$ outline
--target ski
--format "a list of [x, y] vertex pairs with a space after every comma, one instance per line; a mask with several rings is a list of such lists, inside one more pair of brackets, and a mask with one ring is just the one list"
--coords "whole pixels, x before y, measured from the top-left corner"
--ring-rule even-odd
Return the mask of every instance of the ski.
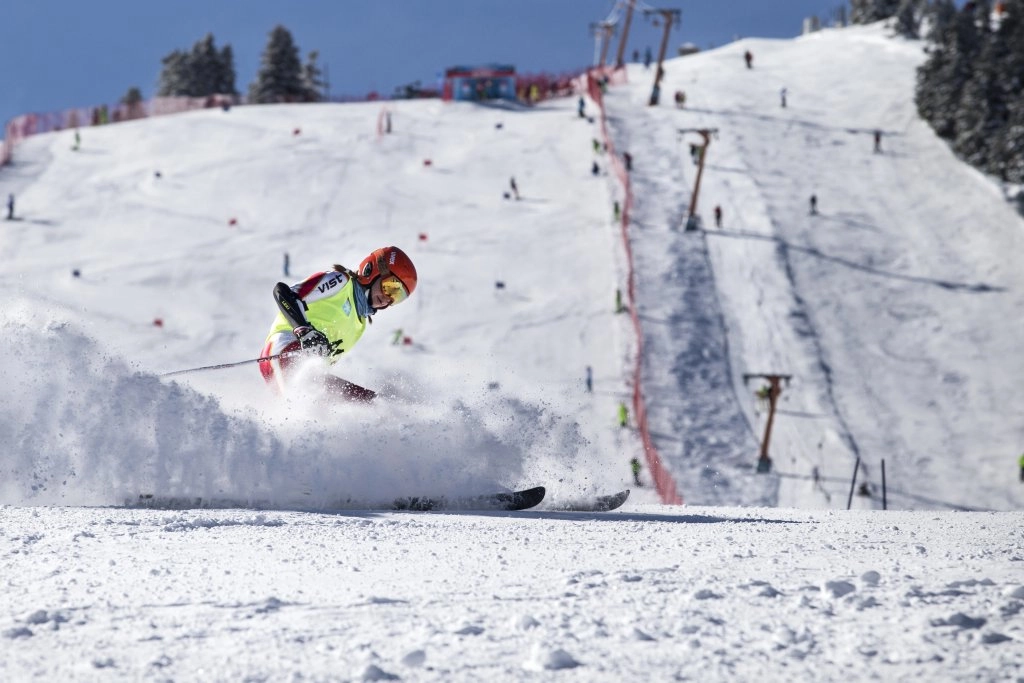
[[291, 502], [247, 499], [241, 498], [143, 494], [125, 500], [125, 507], [137, 509], [172, 510], [217, 509], [243, 509], [304, 511], [323, 512], [350, 510], [442, 511], [508, 511], [523, 510], [536, 506], [544, 499], [545, 488], [540, 486], [528, 489], [468, 496], [425, 496], [401, 497], [385, 503], [349, 500], [340, 500], [318, 505], [308, 501], [297, 501]]
[[627, 489], [613, 494], [599, 495], [592, 498], [579, 499], [552, 504], [549, 510], [572, 512], [605, 512], [617, 509], [625, 503], [629, 496], [631, 490]]
[[171, 510], [215, 509], [250, 509], [267, 510], [285, 506], [278, 506], [269, 501], [232, 498], [175, 495], [140, 494], [135, 499], [127, 498], [124, 503], [124, 507], [138, 509]]
[[441, 511], [464, 510], [476, 511], [497, 510], [513, 511], [531, 508], [543, 501], [546, 492], [543, 486], [516, 491], [461, 497], [408, 497], [395, 499], [392, 509], [407, 511]]

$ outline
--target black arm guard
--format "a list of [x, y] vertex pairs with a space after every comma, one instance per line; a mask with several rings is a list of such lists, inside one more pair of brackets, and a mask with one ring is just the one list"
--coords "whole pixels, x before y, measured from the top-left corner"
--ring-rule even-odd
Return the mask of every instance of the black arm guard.
[[304, 314], [306, 306], [291, 289], [289, 286], [284, 283], [279, 282], [274, 289], [274, 297], [279, 309], [285, 318], [290, 324], [293, 329], [298, 327], [310, 325]]

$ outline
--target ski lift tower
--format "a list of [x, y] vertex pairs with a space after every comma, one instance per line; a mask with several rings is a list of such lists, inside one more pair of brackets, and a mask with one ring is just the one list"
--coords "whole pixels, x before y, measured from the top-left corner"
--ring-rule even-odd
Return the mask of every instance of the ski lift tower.
[[604, 21], [589, 24], [595, 39], [595, 66], [605, 67], [609, 47], [615, 26], [614, 22], [608, 21]]
[[717, 137], [718, 129], [699, 128], [685, 128], [677, 130], [681, 136], [691, 132], [701, 135], [702, 139], [702, 144], [699, 148], [698, 158], [696, 160], [698, 167], [694, 188], [689, 207], [687, 220], [685, 228], [687, 231], [696, 230], [700, 227], [700, 219], [696, 212], [700, 186], [707, 151], [712, 135]]
[[[657, 62], [655, 79], [649, 102], [649, 106], [656, 106], [660, 98], [660, 83], [664, 74], [663, 63], [667, 47], [669, 33], [674, 21], [678, 24], [681, 20], [681, 11], [677, 9], [644, 9], [644, 15], [649, 16], [653, 14], [659, 15], [664, 27], [663, 35]], [[657, 26], [659, 19], [655, 18], [654, 25]]]
[[617, 52], [615, 68], [622, 68], [624, 65], [624, 55], [630, 29], [632, 17], [636, 0], [625, 0], [626, 8], [626, 12], [623, 29]]
[[781, 382], [785, 382], [787, 387], [792, 375], [787, 375], [767, 373], [745, 373], [743, 377], [745, 385], [749, 380], [758, 378], [767, 380], [767, 396], [769, 403], [769, 411], [757, 465], [757, 473], [768, 473], [771, 468], [771, 460], [768, 454], [768, 450], [772, 427], [778, 399], [782, 392]]

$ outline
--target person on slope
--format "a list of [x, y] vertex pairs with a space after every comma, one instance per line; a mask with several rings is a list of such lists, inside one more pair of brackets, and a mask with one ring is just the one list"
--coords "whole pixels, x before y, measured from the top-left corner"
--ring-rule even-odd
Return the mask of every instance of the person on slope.
[[[262, 375], [269, 384], [283, 391], [293, 364], [303, 356], [320, 356], [329, 365], [334, 364], [342, 354], [350, 351], [359, 340], [375, 313], [402, 302], [414, 291], [417, 283], [417, 272], [410, 258], [399, 247], [387, 246], [376, 250], [364, 258], [355, 272], [336, 264], [330, 270], [315, 273], [291, 287], [282, 282], [276, 284], [273, 294], [279, 310], [266, 339], [259, 364]], [[326, 373], [323, 380], [327, 389], [348, 399], [367, 401], [373, 399], [373, 392]]]

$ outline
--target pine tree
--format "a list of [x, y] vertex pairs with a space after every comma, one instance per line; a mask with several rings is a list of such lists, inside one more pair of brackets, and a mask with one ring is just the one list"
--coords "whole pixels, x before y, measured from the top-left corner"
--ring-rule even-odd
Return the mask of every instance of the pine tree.
[[960, 34], [965, 39], [961, 44], [969, 55], [966, 59], [966, 73], [953, 115], [952, 125], [954, 132], [952, 139], [954, 150], [971, 165], [988, 170], [989, 150], [993, 135], [1000, 124], [998, 81], [995, 73], [998, 66], [997, 43], [992, 40], [989, 21], [990, 9], [987, 0], [980, 0], [970, 9], [963, 10], [957, 24]]
[[[1008, 104], [1008, 119], [1006, 127], [1002, 133], [1002, 139], [999, 147], [1002, 153], [1000, 173], [1005, 180], [1013, 183], [1024, 184], [1024, 91], [1019, 91], [1015, 98]], [[1024, 199], [1024, 192], [1023, 190], [1019, 198]]]
[[193, 46], [189, 59], [189, 68], [191, 73], [192, 89], [189, 95], [195, 97], [201, 97], [217, 93], [221, 78], [221, 68], [219, 55], [214, 44], [213, 34], [208, 34]]
[[930, 58], [918, 69], [916, 97], [918, 109], [921, 116], [930, 123], [940, 137], [952, 139], [957, 135], [956, 122], [965, 86], [972, 76], [975, 59], [982, 46], [979, 28], [972, 13], [966, 11], [957, 13], [946, 30], [938, 38], [938, 42], [932, 47]]
[[1024, 183], [1024, 0], [1010, 0], [1006, 4], [1006, 11], [993, 38], [1000, 46], [999, 54], [1000, 64], [997, 76], [1005, 121], [993, 145], [994, 150], [993, 171], [1009, 182]]
[[162, 59], [163, 65], [158, 92], [159, 96], [175, 96], [204, 97], [215, 94], [223, 94], [236, 95], [233, 56], [230, 46], [226, 46], [218, 53], [213, 34], [207, 34], [204, 38], [196, 42], [190, 52], [176, 50]]
[[268, 43], [262, 55], [260, 68], [255, 81], [250, 85], [249, 100], [254, 103], [299, 102], [308, 100], [308, 90], [303, 79], [303, 71], [298, 51], [291, 34], [284, 26], [278, 25], [271, 31]]
[[130, 107], [131, 106], [140, 104], [143, 100], [143, 97], [140, 88], [134, 86], [129, 88], [125, 95], [121, 98], [120, 103]]
[[120, 103], [123, 107], [122, 113], [123, 119], [134, 119], [144, 117], [143, 98], [140, 88], [134, 86], [129, 88], [125, 95], [121, 98]]
[[313, 49], [308, 55], [306, 64], [303, 67], [303, 82], [307, 92], [306, 99], [311, 102], [319, 101], [324, 88], [324, 83], [322, 75], [322, 71], [317, 63], [319, 52]]
[[993, 43], [989, 41], [985, 45], [973, 67], [971, 77], [964, 86], [954, 118], [955, 134], [953, 138], [953, 148], [959, 156], [973, 166], [992, 172], [992, 147], [1006, 121], [1005, 106], [1000, 95], [997, 76], [995, 71], [997, 64], [992, 58]]
[[953, 24], [957, 15], [957, 9], [952, 0], [930, 0], [924, 11], [924, 21], [930, 26], [925, 36], [930, 41], [934, 43], [943, 43], [943, 36], [947, 35]]
[[219, 60], [220, 64], [219, 77], [217, 84], [217, 93], [235, 96], [239, 94], [235, 86], [236, 78], [236, 74], [234, 62], [233, 51], [230, 45], [226, 45], [220, 50]]
[[880, 20], [887, 19], [895, 15], [900, 7], [901, 0], [851, 0], [850, 20], [852, 24], [861, 24], [872, 23]]
[[902, 0], [895, 14], [895, 29], [898, 34], [908, 38], [918, 38], [919, 36], [925, 0]]
[[191, 90], [189, 67], [189, 55], [179, 50], [175, 50], [162, 59], [163, 68], [161, 74], [157, 94], [159, 96], [181, 96], [188, 95]]

